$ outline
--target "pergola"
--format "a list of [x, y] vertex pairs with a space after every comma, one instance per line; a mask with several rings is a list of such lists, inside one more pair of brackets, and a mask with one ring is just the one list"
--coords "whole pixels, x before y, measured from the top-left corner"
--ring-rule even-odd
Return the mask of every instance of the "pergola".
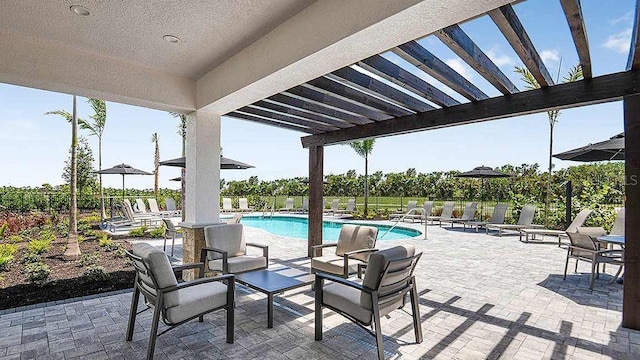
[[[620, 100], [624, 101], [626, 148], [626, 264], [623, 310], [623, 326], [640, 330], [640, 222], [640, 189], [636, 186], [640, 168], [640, 60], [637, 5], [627, 70], [593, 78], [586, 30], [579, 0], [560, 0], [576, 49], [585, 80], [556, 85], [509, 0], [396, 0], [338, 0], [310, 1], [302, 0], [214, 2], [172, 1], [160, 8], [134, 3], [121, 4], [87, 3], [92, 16], [69, 12], [70, 3], [46, 2], [35, 3], [11, 0], [4, 2], [0, 20], [0, 81], [188, 114], [185, 242], [184, 261], [197, 260], [203, 242], [202, 227], [219, 221], [219, 175], [220, 119], [222, 115], [307, 133], [301, 144], [309, 150], [309, 184], [310, 188], [309, 247], [322, 242], [323, 146], [374, 137], [381, 137]], [[480, 16], [489, 16], [542, 88], [521, 92], [458, 24]], [[503, 95], [490, 97], [415, 40], [433, 34]], [[381, 55], [389, 50], [466, 99], [462, 102]], [[168, 48], [162, 37], [179, 47]]]

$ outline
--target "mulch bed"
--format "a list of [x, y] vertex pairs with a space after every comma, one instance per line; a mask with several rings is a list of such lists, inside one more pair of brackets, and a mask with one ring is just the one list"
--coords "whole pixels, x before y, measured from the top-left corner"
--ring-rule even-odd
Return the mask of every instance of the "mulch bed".
[[[100, 247], [96, 239], [88, 239], [80, 243], [81, 254], [92, 254], [96, 252], [100, 253], [100, 258], [96, 265], [102, 266], [109, 275], [107, 280], [91, 280], [83, 275], [85, 268], [80, 266], [79, 261], [64, 261], [63, 254], [67, 239], [57, 239], [51, 243], [51, 249], [42, 255], [42, 262], [49, 266], [51, 272], [47, 282], [42, 285], [31, 283], [27, 280], [23, 271], [24, 267], [21, 261], [26, 249], [26, 242], [20, 244], [14, 260], [7, 271], [0, 273], [3, 278], [0, 284], [0, 309], [5, 309], [101, 293], [124, 289], [129, 289], [133, 287], [134, 271], [127, 258], [116, 257], [113, 252], [107, 252], [104, 248]], [[128, 242], [113, 240], [122, 245], [125, 249], [130, 250], [131, 246]]]

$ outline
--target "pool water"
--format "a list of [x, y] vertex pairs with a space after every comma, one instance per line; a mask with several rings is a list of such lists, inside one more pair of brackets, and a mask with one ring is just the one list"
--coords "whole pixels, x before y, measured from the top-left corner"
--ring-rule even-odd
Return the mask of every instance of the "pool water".
[[[244, 216], [241, 220], [242, 224], [262, 229], [273, 234], [286, 237], [297, 238], [306, 240], [308, 233], [308, 218], [280, 216], [274, 217], [250, 216]], [[417, 230], [397, 227], [392, 230], [382, 238], [379, 238], [390, 229], [390, 226], [382, 225], [367, 224], [378, 228], [379, 232], [378, 239], [382, 241], [391, 240], [408, 239], [423, 234]], [[323, 221], [323, 241], [337, 241], [343, 223]]]

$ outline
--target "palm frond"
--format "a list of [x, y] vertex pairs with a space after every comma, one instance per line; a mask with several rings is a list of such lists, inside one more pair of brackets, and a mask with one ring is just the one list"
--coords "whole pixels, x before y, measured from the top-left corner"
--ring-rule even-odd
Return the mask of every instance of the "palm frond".
[[583, 74], [581, 65], [576, 65], [570, 68], [568, 73], [564, 78], [564, 82], [573, 82], [578, 80], [583, 79]]
[[535, 78], [527, 68], [523, 67], [515, 67], [514, 72], [515, 72], [521, 76], [521, 80], [526, 84], [524, 88], [531, 90], [540, 88], [540, 86]]
[[375, 141], [375, 139], [367, 139], [360, 141], [356, 141], [349, 143], [350, 146], [359, 156], [363, 157], [367, 157], [372, 152]]
[[64, 110], [56, 110], [58, 111], [54, 111], [46, 112], [45, 115], [59, 115], [63, 117], [64, 117], [67, 122], [71, 122], [73, 117], [72, 114]]

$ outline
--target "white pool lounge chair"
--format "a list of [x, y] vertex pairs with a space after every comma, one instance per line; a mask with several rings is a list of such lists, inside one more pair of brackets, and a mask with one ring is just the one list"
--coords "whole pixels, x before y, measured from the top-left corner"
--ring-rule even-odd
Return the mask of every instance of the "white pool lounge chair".
[[239, 198], [239, 210], [242, 212], [250, 212], [254, 211], [254, 209], [248, 206], [248, 199], [246, 198]]
[[518, 231], [522, 229], [531, 228], [544, 228], [544, 225], [532, 224], [533, 220], [535, 216], [536, 207], [532, 205], [525, 205], [521, 210], [518, 222], [517, 224], [487, 224], [486, 226], [487, 230], [492, 229], [498, 230], [498, 236], [502, 236], [502, 232], [505, 230], [511, 230]]
[[[333, 214], [337, 211], [339, 210], [339, 199], [333, 199], [332, 202], [331, 207], [330, 209], [325, 211], [324, 214]], [[324, 203], [323, 204], [324, 206]]]
[[334, 212], [334, 216], [340, 215], [344, 215], [351, 214], [355, 211], [355, 199], [349, 199], [347, 202], [347, 204], [346, 209], [340, 210], [335, 210]]
[[174, 216], [178, 217], [182, 215], [182, 211], [178, 209], [177, 208], [174, 199], [169, 197], [167, 197], [163, 200], [165, 200], [165, 206], [167, 211], [172, 211]]
[[157, 215], [163, 217], [171, 217], [175, 214], [174, 213], [173, 211], [161, 211], [158, 206], [156, 199], [150, 198], [148, 200], [149, 205], [150, 213], [151, 214]]
[[279, 209], [278, 211], [281, 212], [289, 212], [293, 211], [294, 207], [294, 199], [292, 198], [287, 198], [284, 207]]
[[294, 209], [294, 212], [301, 213], [308, 213], [309, 209], [309, 199], [305, 197], [304, 196], [302, 200], [302, 204], [301, 208], [298, 208]]
[[561, 242], [562, 238], [568, 238], [568, 233], [573, 233], [577, 232], [578, 227], [582, 227], [584, 223], [589, 216], [593, 211], [592, 209], [585, 209], [578, 213], [572, 222], [567, 228], [566, 230], [539, 229], [520, 229], [520, 240], [521, 242], [524, 234], [525, 242], [529, 242], [529, 240], [534, 240], [538, 236], [553, 236], [557, 237], [558, 241], [558, 246], [561, 246]]
[[138, 197], [135, 201], [136, 209], [135, 207], [134, 212], [139, 213], [147, 213], [147, 210], [146, 205], [143, 199], [139, 198]]
[[469, 227], [474, 228], [478, 232], [479, 227], [484, 227], [487, 234], [488, 232], [487, 225], [493, 224], [497, 225], [504, 224], [505, 217], [508, 206], [504, 203], [499, 203], [495, 205], [491, 218], [487, 221], [472, 221], [468, 223]]
[[222, 212], [235, 212], [233, 211], [237, 210], [232, 207], [232, 202], [231, 198], [223, 198], [223, 203]]

